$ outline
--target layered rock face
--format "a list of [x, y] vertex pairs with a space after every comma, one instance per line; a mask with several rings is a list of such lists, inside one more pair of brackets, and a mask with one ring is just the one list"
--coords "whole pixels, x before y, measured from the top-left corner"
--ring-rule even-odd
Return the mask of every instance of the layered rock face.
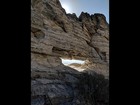
[[[109, 64], [109, 26], [104, 15], [102, 14], [98, 14], [90, 15], [87, 13], [82, 12], [79, 18], [74, 14], [67, 14], [60, 4], [59, 0], [32, 0], [31, 3], [31, 79], [32, 105], [108, 105], [108, 90]], [[66, 66], [62, 64], [61, 58], [66, 59], [70, 59], [85, 60], [85, 64], [81, 65], [81, 67], [85, 71], [80, 72], [72, 68]], [[97, 79], [103, 81], [104, 85], [97, 83]], [[86, 87], [92, 89], [94, 89], [90, 91], [86, 91]], [[83, 89], [87, 95], [81, 94]], [[90, 84], [86, 79], [92, 80]], [[102, 86], [99, 88], [97, 88], [97, 85]], [[92, 95], [87, 94], [90, 92]], [[79, 87], [81, 83], [82, 87]]]

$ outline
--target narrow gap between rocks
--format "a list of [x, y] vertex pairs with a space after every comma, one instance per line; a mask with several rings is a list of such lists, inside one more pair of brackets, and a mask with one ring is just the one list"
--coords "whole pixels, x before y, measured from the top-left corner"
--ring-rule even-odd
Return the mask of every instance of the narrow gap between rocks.
[[82, 65], [86, 62], [83, 60], [79, 60], [71, 59], [73, 60], [69, 59], [65, 59], [61, 58], [63, 64], [66, 66], [70, 67], [79, 71], [83, 71], [84, 69], [83, 70]]

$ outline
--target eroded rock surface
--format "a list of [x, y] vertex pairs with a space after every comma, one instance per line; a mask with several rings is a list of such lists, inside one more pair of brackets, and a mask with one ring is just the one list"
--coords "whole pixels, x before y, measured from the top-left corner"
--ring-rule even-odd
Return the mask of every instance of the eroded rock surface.
[[[102, 14], [98, 14], [90, 15], [87, 13], [82, 12], [78, 18], [75, 14], [67, 14], [60, 4], [59, 0], [31, 0], [31, 79], [32, 79], [31, 83], [32, 101], [31, 105], [108, 105], [108, 88], [109, 66], [109, 26], [104, 15]], [[85, 60], [85, 64], [81, 65], [84, 70], [82, 73], [72, 68], [66, 66], [62, 64], [61, 58], [70, 59]], [[93, 80], [94, 82], [91, 81], [89, 85], [86, 80], [87, 79]], [[85, 91], [85, 95], [80, 93], [83, 89]], [[91, 91], [86, 91], [87, 90], [90, 86]], [[86, 81], [82, 83], [83, 77]], [[88, 94], [88, 92], [92, 93], [92, 95]], [[101, 91], [104, 95], [100, 95]], [[97, 82], [98, 79], [101, 83]]]

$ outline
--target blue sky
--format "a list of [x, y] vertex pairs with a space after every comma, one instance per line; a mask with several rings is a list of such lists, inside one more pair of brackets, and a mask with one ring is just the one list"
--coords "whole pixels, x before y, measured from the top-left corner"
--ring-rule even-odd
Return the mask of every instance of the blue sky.
[[66, 10], [67, 13], [76, 13], [77, 16], [79, 16], [82, 11], [84, 12], [88, 12], [89, 14], [100, 13], [104, 14], [108, 23], [109, 23], [109, 0], [60, 0], [60, 1], [62, 5]]

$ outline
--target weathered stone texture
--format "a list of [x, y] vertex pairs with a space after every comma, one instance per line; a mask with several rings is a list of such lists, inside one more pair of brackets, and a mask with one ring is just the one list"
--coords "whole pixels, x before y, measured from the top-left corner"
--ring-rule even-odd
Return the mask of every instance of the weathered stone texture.
[[[94, 105], [90, 101], [84, 100], [84, 97], [80, 95], [81, 90], [80, 90], [78, 85], [82, 77], [83, 73], [62, 64], [61, 58], [74, 59], [84, 60], [87, 62], [79, 67], [84, 69], [86, 73], [93, 75], [93, 79], [95, 74], [99, 74], [103, 76], [108, 80], [109, 74], [109, 26], [104, 15], [96, 13], [97, 14], [92, 15], [82, 12], [78, 18], [75, 14], [67, 14], [60, 4], [59, 0], [31, 0], [31, 74], [32, 82], [31, 80], [32, 101], [31, 105]], [[96, 105], [106, 105], [106, 99], [103, 98], [102, 103], [100, 104], [94, 100]], [[96, 75], [95, 79], [98, 79], [98, 76]], [[96, 87], [96, 82], [95, 85]]]

